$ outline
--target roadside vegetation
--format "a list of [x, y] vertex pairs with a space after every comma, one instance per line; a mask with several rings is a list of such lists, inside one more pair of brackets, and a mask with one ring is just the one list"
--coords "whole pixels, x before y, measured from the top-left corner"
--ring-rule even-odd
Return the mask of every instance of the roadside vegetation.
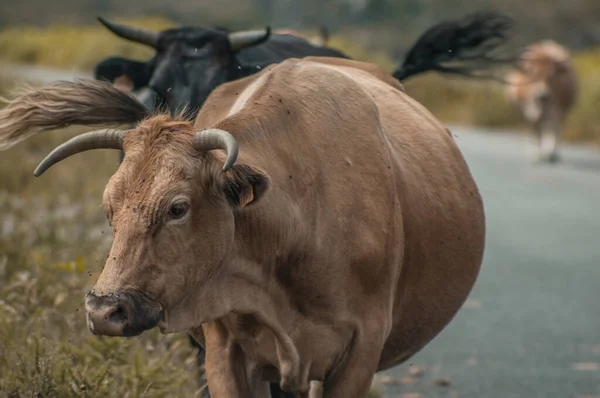
[[117, 166], [118, 154], [114, 151], [99, 151], [68, 159], [39, 178], [35, 178], [32, 172], [39, 161], [54, 147], [82, 130], [69, 129], [35, 137], [16, 146], [0, 155], [0, 397], [100, 397], [193, 397], [198, 389], [197, 376], [194, 354], [185, 335], [162, 336], [158, 331], [148, 332], [137, 338], [124, 339], [94, 336], [87, 329], [83, 306], [85, 294], [97, 278], [110, 247], [111, 231], [100, 208], [103, 187]]

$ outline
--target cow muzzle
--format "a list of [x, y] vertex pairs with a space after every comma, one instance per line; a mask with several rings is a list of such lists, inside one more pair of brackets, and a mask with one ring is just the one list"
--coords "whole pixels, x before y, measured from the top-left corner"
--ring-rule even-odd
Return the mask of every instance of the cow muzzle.
[[87, 294], [85, 304], [87, 315], [88, 327], [93, 334], [111, 336], [121, 336], [126, 337], [139, 335], [146, 330], [154, 328], [159, 322], [162, 316], [162, 309], [160, 305], [153, 302], [141, 294], [134, 292], [121, 292], [98, 296], [92, 291]]

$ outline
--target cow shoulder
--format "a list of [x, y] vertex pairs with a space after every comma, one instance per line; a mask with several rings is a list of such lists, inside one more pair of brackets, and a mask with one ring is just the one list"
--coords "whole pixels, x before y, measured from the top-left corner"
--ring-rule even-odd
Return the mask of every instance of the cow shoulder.
[[215, 124], [226, 117], [235, 104], [248, 88], [258, 81], [265, 74], [271, 71], [277, 64], [271, 64], [263, 69], [259, 72], [249, 76], [236, 80], [224, 83], [213, 90], [210, 94], [199, 112], [195, 121], [196, 128], [207, 128]]

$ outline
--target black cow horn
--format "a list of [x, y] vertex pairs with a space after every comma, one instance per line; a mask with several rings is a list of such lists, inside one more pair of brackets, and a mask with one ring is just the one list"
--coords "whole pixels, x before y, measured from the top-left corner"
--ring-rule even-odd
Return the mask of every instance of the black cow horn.
[[151, 30], [140, 28], [131, 27], [112, 23], [106, 20], [101, 17], [96, 18], [107, 28], [118, 36], [128, 40], [147, 45], [156, 49], [159, 33]]
[[260, 44], [266, 41], [270, 37], [271, 29], [268, 25], [265, 29], [261, 30], [244, 31], [229, 33], [228, 36], [229, 41], [232, 51], [237, 51]]
[[117, 149], [122, 150], [123, 144], [123, 140], [124, 130], [104, 129], [85, 133], [72, 138], [54, 149], [38, 166], [34, 172], [34, 176], [38, 177], [53, 165], [68, 157], [81, 152], [94, 149]]
[[201, 130], [196, 132], [193, 138], [193, 145], [196, 150], [203, 152], [218, 149], [222, 149], [226, 151], [227, 157], [224, 165], [222, 169], [223, 171], [227, 171], [232, 167], [236, 160], [238, 155], [238, 144], [235, 138], [231, 134], [226, 131], [218, 129], [208, 129], [206, 130]]

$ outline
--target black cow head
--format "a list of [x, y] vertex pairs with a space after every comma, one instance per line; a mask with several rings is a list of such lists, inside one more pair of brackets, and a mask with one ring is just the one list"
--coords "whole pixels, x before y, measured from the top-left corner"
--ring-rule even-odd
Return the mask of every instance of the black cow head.
[[134, 89], [148, 86], [167, 103], [172, 113], [179, 113], [185, 108], [193, 112], [199, 108], [214, 88], [238, 75], [238, 66], [235, 62], [235, 54], [239, 51], [265, 42], [270, 36], [271, 31], [269, 27], [263, 30], [232, 32], [219, 28], [195, 28], [189, 27], [170, 29], [158, 32], [111, 23], [99, 17], [100, 22], [119, 37], [155, 48], [156, 55], [146, 63], [120, 58], [110, 58], [103, 61], [96, 66], [96, 78], [114, 82], [116, 77], [128, 77], [131, 81]]

